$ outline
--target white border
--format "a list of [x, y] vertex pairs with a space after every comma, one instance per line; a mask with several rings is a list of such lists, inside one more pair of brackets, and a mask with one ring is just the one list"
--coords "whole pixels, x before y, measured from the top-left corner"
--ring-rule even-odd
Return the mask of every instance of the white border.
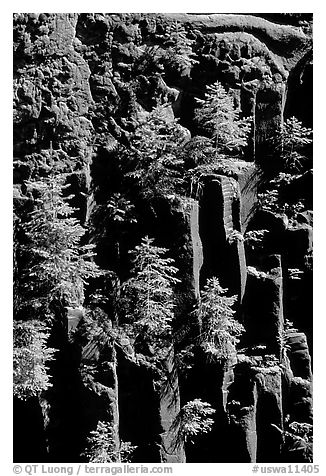
[[[326, 28], [325, 8], [321, 2], [305, 1], [288, 2], [276, 0], [264, 3], [260, 1], [242, 2], [213, 2], [201, 1], [192, 4], [168, 0], [157, 2], [139, 1], [133, 4], [129, 1], [119, 0], [115, 6], [109, 2], [76, 2], [58, 0], [49, 6], [51, 12], [92, 12], [96, 11], [125, 12], [150, 12], [161, 13], [194, 12], [243, 13], [314, 12], [314, 197], [315, 224], [314, 295], [314, 424], [315, 444], [314, 463], [321, 465], [320, 475], [326, 474], [326, 466], [324, 458], [325, 412], [325, 382], [324, 353], [326, 336], [325, 327], [325, 310], [326, 306], [324, 301], [326, 277], [325, 248], [326, 244], [325, 215], [326, 199], [325, 195], [326, 173], [325, 167], [326, 129], [325, 85], [326, 79], [325, 68]], [[12, 338], [11, 340], [12, 296], [12, 175], [11, 168], [12, 140], [12, 12], [47, 12], [49, 8], [43, 1], [14, 1], [3, 4], [0, 17], [1, 103], [0, 115], [1, 121], [1, 172], [2, 183], [0, 188], [1, 232], [1, 283], [0, 287], [1, 297], [0, 303], [1, 315], [0, 350], [1, 380], [0, 407], [2, 416], [1, 420], [0, 445], [3, 467], [0, 472], [5, 475], [12, 474], [12, 410], [11, 389], [12, 383], [11, 360]], [[240, 475], [251, 474], [251, 464], [229, 464], [175, 465], [174, 474], [189, 473], [198, 474], [198, 471], [216, 475], [216, 470], [222, 475], [236, 474]]]

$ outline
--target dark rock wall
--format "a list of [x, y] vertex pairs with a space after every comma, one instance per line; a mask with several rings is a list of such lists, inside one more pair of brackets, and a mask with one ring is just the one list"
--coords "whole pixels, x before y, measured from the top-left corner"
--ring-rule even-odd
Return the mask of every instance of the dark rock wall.
[[[122, 182], [115, 153], [116, 144], [126, 144], [133, 129], [133, 119], [139, 112], [150, 111], [159, 103], [171, 106], [169, 110], [194, 135], [197, 131], [193, 118], [196, 97], [203, 97], [206, 85], [218, 80], [232, 93], [244, 116], [254, 116], [254, 134], [246, 154], [246, 164], [240, 162], [232, 178], [224, 175], [206, 175], [201, 195], [196, 199], [172, 199], [156, 204], [156, 210], [145, 210], [138, 204], [138, 228], [123, 231], [118, 254], [114, 239], [97, 235], [96, 226], [90, 231], [90, 241], [97, 243], [97, 263], [104, 269], [111, 269], [123, 280], [128, 274], [128, 253], [145, 233], [154, 236], [159, 244], [169, 248], [180, 271], [181, 284], [176, 287], [178, 333], [182, 334], [200, 289], [209, 277], [218, 276], [222, 285], [240, 297], [238, 313], [247, 331], [242, 346], [251, 349], [250, 357], [239, 355], [228, 369], [206, 362], [203, 355], [196, 355], [194, 366], [188, 378], [175, 374], [173, 352], [168, 363], [172, 379], [165, 389], [158, 389], [150, 372], [133, 364], [118, 351], [117, 355], [108, 342], [98, 347], [94, 342], [75, 342], [71, 327], [61, 326], [53, 337], [60, 356], [51, 369], [54, 386], [41, 400], [26, 404], [17, 402], [15, 409], [15, 461], [80, 461], [86, 436], [101, 419], [113, 422], [117, 437], [138, 446], [133, 460], [143, 462], [175, 462], [280, 461], [281, 435], [271, 424], [283, 428], [285, 412], [298, 421], [311, 421], [311, 390], [305, 382], [311, 382], [311, 268], [306, 264], [312, 248], [312, 229], [309, 215], [290, 228], [279, 216], [255, 211], [258, 179], [255, 165], [267, 159], [266, 139], [286, 115], [294, 115], [311, 126], [311, 37], [308, 20], [300, 24], [294, 18], [282, 17], [282, 22], [256, 15], [186, 14], [15, 14], [14, 19], [14, 204], [20, 217], [29, 210], [24, 180], [46, 175], [52, 159], [60, 159], [69, 175], [78, 217], [82, 223], [94, 223], [94, 211], [113, 193], [120, 191]], [[157, 71], [141, 60], [143, 48], [162, 44], [162, 36], [171, 23], [177, 21], [184, 25], [193, 42], [198, 61], [189, 71], [176, 72], [166, 67], [164, 77]], [[212, 433], [204, 436], [197, 446], [174, 449], [168, 430], [181, 405], [194, 398], [201, 398], [217, 409]], [[270, 240], [260, 254], [255, 255], [245, 248], [244, 241], [233, 236], [255, 228], [268, 228]], [[290, 334], [287, 356], [281, 356], [280, 336], [284, 333], [284, 317], [293, 321], [298, 331]], [[101, 369], [96, 380], [86, 385], [80, 375], [80, 366], [92, 364]], [[305, 268], [302, 281], [290, 281], [288, 268]], [[283, 368], [266, 364], [269, 353], [281, 359]], [[78, 327], [79, 318], [71, 314], [69, 326]], [[247, 265], [256, 267], [257, 273], [247, 272]]]

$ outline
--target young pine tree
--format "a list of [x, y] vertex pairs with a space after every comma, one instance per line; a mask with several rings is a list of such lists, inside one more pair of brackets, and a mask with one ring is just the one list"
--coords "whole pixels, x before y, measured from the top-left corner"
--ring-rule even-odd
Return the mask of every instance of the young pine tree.
[[239, 119], [239, 111], [235, 108], [233, 98], [229, 95], [219, 81], [207, 87], [207, 91], [204, 100], [198, 99], [199, 108], [195, 110], [195, 120], [201, 129], [203, 134], [208, 136], [212, 141], [215, 148], [216, 152], [222, 154], [239, 153], [243, 147], [247, 146], [249, 133], [251, 128], [251, 118]]
[[281, 155], [283, 169], [282, 172], [296, 173], [302, 169], [303, 163], [306, 159], [304, 154], [304, 150], [312, 141], [311, 134], [312, 136], [312, 129], [304, 127], [300, 121], [294, 117], [290, 117], [284, 122], [279, 132], [274, 139], [276, 151]]
[[46, 178], [27, 183], [28, 188], [35, 198], [34, 209], [30, 214], [28, 222], [21, 224], [24, 235], [25, 243], [18, 246], [20, 257], [23, 264], [19, 270], [16, 288], [14, 335], [14, 393], [20, 398], [27, 398], [38, 394], [50, 386], [46, 362], [52, 359], [54, 349], [47, 348], [47, 339], [57, 311], [61, 314], [66, 306], [78, 307], [83, 303], [85, 282], [88, 278], [98, 276], [100, 271], [93, 260], [92, 246], [86, 245], [82, 246], [80, 242], [85, 230], [76, 218], [72, 217], [73, 210], [69, 204], [69, 197], [64, 197], [65, 175], [52, 175]]
[[119, 265], [121, 256], [121, 245], [124, 241], [124, 237], [133, 231], [133, 225], [137, 222], [134, 205], [123, 195], [120, 193], [113, 193], [105, 203], [96, 206], [92, 214], [92, 220], [90, 226], [97, 237], [97, 241], [99, 248], [103, 247], [107, 250], [112, 249], [113, 253], [113, 257], [110, 258], [110, 266], [112, 270], [116, 269]]
[[73, 217], [74, 210], [69, 204], [70, 196], [64, 198], [65, 184], [65, 175], [52, 175], [46, 179], [26, 183], [30, 190], [36, 195], [34, 211], [30, 215], [30, 219], [23, 227], [27, 240], [23, 248], [27, 265], [21, 272], [21, 290], [23, 297], [21, 304], [25, 308], [28, 303], [32, 317], [38, 316], [44, 320], [51, 314], [50, 309], [51, 303], [56, 302], [66, 306], [77, 306], [82, 304], [84, 297], [84, 286], [88, 278], [97, 276], [101, 273], [93, 260], [93, 245], [81, 245], [81, 240], [86, 231], [77, 219]]
[[209, 279], [201, 294], [200, 300], [195, 310], [196, 315], [200, 320], [202, 325], [200, 339], [200, 344], [209, 357], [220, 361], [227, 362], [234, 355], [239, 336], [243, 333], [244, 329], [242, 325], [233, 318], [235, 312], [232, 308], [236, 300], [236, 296], [229, 297], [225, 295], [228, 290], [221, 287], [217, 278], [214, 277]]
[[[285, 121], [280, 129], [271, 140], [278, 166], [273, 178], [263, 185], [262, 189], [258, 195], [259, 203], [261, 208], [267, 210], [280, 214], [286, 214], [290, 220], [296, 219], [297, 214], [305, 209], [305, 193], [298, 190], [296, 195], [287, 193], [288, 186], [299, 177], [301, 173], [309, 168], [308, 153], [308, 147], [312, 142], [312, 130], [303, 126], [301, 122], [293, 116]], [[308, 168], [306, 164], [308, 161]]]
[[167, 249], [158, 247], [153, 244], [154, 240], [146, 236], [133, 252], [133, 263], [132, 276], [123, 286], [123, 292], [127, 296], [129, 304], [129, 308], [127, 312], [129, 319], [132, 323], [132, 331], [134, 335], [140, 334], [148, 343], [155, 345], [165, 340], [169, 341], [172, 329], [171, 325], [174, 315], [173, 290], [173, 285], [180, 281], [175, 276], [178, 270], [173, 265], [174, 259], [166, 257]]
[[168, 47], [164, 55], [166, 66], [176, 72], [186, 74], [194, 64], [198, 63], [193, 52], [192, 47], [195, 41], [187, 37], [187, 33], [183, 25], [177, 22], [173, 22], [167, 31], [168, 38], [164, 45]]
[[13, 337], [13, 391], [15, 396], [24, 401], [29, 397], [36, 396], [41, 392], [51, 386], [50, 379], [47, 370], [46, 363], [54, 358], [55, 349], [48, 348], [46, 344], [49, 334], [49, 330], [42, 322], [30, 320], [25, 322], [19, 321], [14, 322]]
[[131, 445], [129, 442], [122, 442], [117, 444], [114, 437], [114, 431], [111, 423], [102, 421], [98, 421], [96, 430], [90, 432], [90, 435], [87, 439], [88, 446], [84, 454], [89, 462], [94, 463], [100, 463], [129, 462], [132, 454], [136, 447]]
[[127, 175], [133, 178], [141, 196], [146, 199], [150, 200], [158, 196], [164, 196], [177, 193], [183, 182], [182, 174], [183, 172], [183, 161], [178, 158], [179, 145], [184, 141], [184, 135], [182, 129], [175, 120], [169, 122], [165, 117], [164, 108], [158, 107], [151, 112], [143, 121], [139, 122], [134, 135], [131, 141], [131, 150], [128, 152], [130, 164], [132, 169]]
[[200, 435], [207, 433], [211, 430], [214, 420], [210, 417], [216, 412], [209, 403], [201, 401], [201, 399], [195, 399], [192, 401], [186, 403], [181, 409], [177, 418], [178, 424], [178, 440], [180, 441], [194, 443], [196, 438]]

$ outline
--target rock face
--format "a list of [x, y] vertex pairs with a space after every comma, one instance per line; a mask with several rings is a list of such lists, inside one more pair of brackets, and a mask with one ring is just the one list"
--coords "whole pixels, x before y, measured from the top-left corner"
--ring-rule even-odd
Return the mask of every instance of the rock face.
[[172, 426], [180, 411], [180, 399], [178, 378], [175, 366], [175, 362], [173, 349], [172, 348], [166, 363], [168, 375], [168, 379], [161, 386], [159, 390], [159, 409], [160, 423], [162, 428], [160, 450], [160, 460], [165, 463], [180, 463], [187, 462], [183, 445], [176, 445], [175, 436], [174, 432], [171, 431]]
[[238, 182], [233, 178], [216, 175], [215, 176], [207, 177], [200, 203], [201, 212], [200, 233], [202, 238], [204, 253], [204, 262], [202, 270], [202, 278], [204, 283], [208, 277], [220, 275], [222, 286], [226, 287], [233, 293], [243, 297], [246, 280], [246, 264], [244, 250], [243, 239], [240, 235], [241, 231], [240, 190]]
[[[284, 215], [257, 209], [258, 166], [270, 160], [267, 138], [284, 121], [284, 112], [294, 110], [295, 96], [312, 85], [299, 83], [298, 77], [308, 78], [312, 52], [311, 23], [304, 15], [288, 14], [280, 22], [264, 15], [236, 14], [14, 14], [14, 202], [16, 215], [22, 222], [33, 208], [34, 197], [27, 191], [27, 181], [47, 176], [54, 166], [66, 176], [78, 220], [88, 226], [87, 240], [97, 245], [97, 261], [105, 275], [90, 283], [85, 306], [67, 307], [53, 332], [51, 345], [59, 350], [57, 360], [49, 366], [55, 385], [39, 397], [27, 402], [15, 401], [15, 444], [14, 457], [16, 462], [83, 462], [86, 440], [100, 420], [112, 423], [114, 450], [119, 453], [121, 440], [137, 446], [132, 460], [136, 462], [278, 462], [283, 459], [282, 434], [287, 418], [302, 423], [312, 423], [311, 359], [312, 337], [311, 312], [311, 282], [312, 225], [311, 172], [306, 172], [288, 186], [287, 194], [292, 197], [304, 188], [309, 209], [290, 222]], [[150, 206], [144, 201], [136, 199], [132, 206], [138, 219], [137, 226], [109, 216], [109, 199], [125, 193], [129, 201], [134, 190], [127, 190], [119, 167], [138, 120], [147, 116], [157, 105], [163, 105], [166, 124], [177, 118], [182, 127], [184, 144], [199, 133], [194, 114], [197, 98], [203, 98], [206, 86], [218, 80], [228, 90], [243, 117], [253, 116], [253, 136], [243, 156], [232, 159], [232, 169], [205, 173], [201, 178], [201, 189], [190, 197], [170, 195], [156, 199]], [[159, 246], [168, 248], [179, 270], [180, 283], [175, 286], [175, 343], [165, 362], [167, 380], [159, 380], [146, 360], [140, 364], [136, 362], [132, 342], [113, 333], [117, 321], [107, 281], [111, 271], [118, 284], [130, 276], [129, 251], [147, 234], [156, 238]], [[200, 326], [193, 318], [193, 307], [207, 279], [217, 275], [222, 286], [238, 298], [236, 312], [246, 331], [239, 345], [241, 349], [228, 365], [208, 361], [200, 350], [195, 351], [190, 375], [184, 375], [178, 366], [177, 357], [181, 343], [196, 343]], [[174, 424], [183, 405], [196, 397], [209, 402], [215, 410], [213, 429], [195, 444], [176, 444], [177, 432]], [[157, 57], [158, 48], [168, 49], [172, 25], [176, 23], [185, 28], [195, 61], [178, 67]], [[98, 290], [107, 298], [104, 309], [92, 308], [100, 327], [89, 332], [86, 307]], [[262, 248], [255, 252], [246, 245], [245, 234], [249, 230], [268, 230], [268, 235]], [[298, 328], [290, 329], [289, 320]]]
[[248, 330], [248, 337], [254, 344], [264, 345], [273, 352], [277, 352], [279, 348], [278, 340], [283, 331], [284, 322], [283, 303], [283, 281], [280, 255], [269, 256], [264, 270], [260, 270], [249, 268], [249, 273], [245, 298], [243, 305], [244, 319], [245, 326]]
[[311, 380], [312, 376], [311, 365], [311, 361], [308, 348], [307, 341], [305, 334], [301, 333], [291, 333], [289, 337], [290, 354], [291, 368], [293, 372], [294, 376], [301, 377], [301, 378]]
[[[228, 412], [231, 425], [236, 427], [242, 454], [246, 456], [246, 461], [252, 462], [269, 460], [276, 461], [280, 455], [281, 440], [279, 432], [271, 425], [276, 425], [281, 428], [283, 424], [282, 403], [282, 377], [280, 369], [276, 366], [266, 367], [263, 358], [258, 356], [244, 359], [240, 356], [239, 361], [234, 370], [235, 377], [234, 382], [230, 389], [230, 400], [228, 406]], [[269, 445], [263, 445], [264, 438], [269, 441]]]

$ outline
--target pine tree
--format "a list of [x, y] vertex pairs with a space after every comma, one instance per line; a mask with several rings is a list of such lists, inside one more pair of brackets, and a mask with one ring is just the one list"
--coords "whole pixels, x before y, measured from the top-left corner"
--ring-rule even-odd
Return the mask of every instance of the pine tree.
[[174, 315], [173, 290], [172, 286], [180, 281], [175, 277], [178, 270], [173, 265], [174, 259], [165, 257], [167, 249], [153, 245], [154, 240], [146, 236], [133, 252], [133, 263], [132, 276], [123, 286], [123, 292], [128, 298], [130, 307], [127, 313], [129, 318], [132, 323], [132, 328], [135, 335], [139, 334], [150, 343], [157, 344], [160, 340], [169, 339], [172, 329], [171, 325]]
[[173, 446], [176, 448], [187, 442], [194, 444], [197, 437], [211, 431], [214, 421], [211, 417], [215, 412], [215, 411], [208, 402], [204, 402], [199, 398], [198, 398], [188, 402], [183, 406], [173, 422], [170, 429], [171, 435], [173, 435]]
[[47, 348], [47, 340], [58, 311], [62, 314], [66, 306], [79, 307], [84, 301], [84, 286], [88, 278], [97, 276], [101, 273], [93, 260], [92, 245], [81, 245], [81, 240], [86, 231], [72, 215], [74, 211], [69, 204], [70, 197], [64, 197], [66, 175], [51, 175], [47, 178], [26, 182], [29, 193], [34, 195], [34, 210], [30, 213], [28, 221], [20, 225], [24, 234], [25, 243], [18, 245], [20, 260], [25, 263], [19, 270], [16, 286], [14, 333], [14, 393], [20, 398], [27, 398], [38, 394], [50, 386], [48, 370], [45, 363], [52, 358], [55, 349]]
[[102, 421], [98, 421], [96, 430], [90, 432], [90, 436], [87, 439], [88, 447], [84, 454], [90, 463], [99, 463], [130, 462], [130, 458], [136, 447], [131, 445], [129, 442], [116, 443], [114, 436], [114, 431], [111, 423]]
[[50, 378], [47, 372], [48, 369], [46, 363], [54, 358], [55, 349], [48, 348], [46, 344], [49, 334], [49, 330], [43, 323], [33, 320], [24, 322], [20, 321], [14, 322], [13, 341], [14, 348], [13, 353], [13, 391], [15, 396], [24, 401], [29, 397], [36, 396], [41, 392], [51, 386]]
[[271, 143], [277, 167], [272, 180], [270, 179], [264, 183], [258, 195], [260, 208], [279, 214], [286, 214], [290, 220], [296, 219], [297, 214], [303, 211], [306, 205], [304, 195], [299, 193], [295, 196], [287, 194], [288, 186], [302, 174], [308, 153], [307, 147], [312, 143], [312, 130], [303, 126], [295, 117], [291, 117], [284, 122], [280, 129], [271, 139]]
[[242, 325], [233, 318], [235, 312], [232, 307], [236, 301], [236, 296], [229, 297], [225, 295], [228, 290], [221, 287], [217, 278], [213, 277], [208, 280], [206, 285], [201, 293], [200, 300], [194, 312], [200, 320], [201, 324], [201, 333], [199, 341], [205, 352], [212, 358], [226, 362], [235, 354], [238, 337], [243, 333], [244, 329]]
[[177, 193], [183, 183], [182, 173], [183, 171], [183, 161], [178, 159], [178, 153], [180, 145], [184, 139], [184, 134], [181, 128], [175, 120], [169, 121], [165, 118], [165, 113], [164, 108], [158, 107], [151, 112], [143, 121], [138, 124], [134, 136], [131, 141], [131, 149], [128, 153], [130, 165], [134, 169], [126, 175], [135, 180], [141, 196], [149, 200], [159, 196], [164, 196]]
[[167, 29], [167, 34], [168, 38], [163, 45], [168, 46], [168, 47], [164, 55], [166, 66], [179, 73], [187, 73], [192, 66], [199, 62], [195, 59], [195, 55], [192, 49], [195, 41], [187, 37], [187, 33], [183, 25], [177, 22], [173, 22]]
[[185, 442], [188, 441], [192, 443], [194, 442], [194, 438], [202, 434], [206, 433], [210, 431], [214, 421], [210, 416], [216, 412], [209, 403], [201, 401], [201, 399], [196, 399], [189, 402], [181, 408], [180, 415], [179, 414], [180, 422], [180, 433], [182, 438]]
[[300, 121], [294, 117], [290, 117], [284, 122], [279, 132], [273, 140], [275, 144], [276, 152], [280, 153], [283, 164], [283, 172], [294, 172], [300, 171], [303, 165], [303, 161], [307, 158], [302, 153], [307, 145], [311, 144], [312, 141], [311, 136], [313, 131], [309, 128], [304, 127]]
[[229, 95], [219, 81], [207, 87], [207, 91], [204, 100], [197, 99], [200, 106], [195, 112], [195, 119], [204, 134], [211, 138], [215, 147], [217, 153], [231, 153], [238, 152], [247, 145], [248, 137], [251, 127], [251, 118], [239, 119], [240, 113], [235, 107], [233, 98]]
[[81, 240], [87, 230], [73, 216], [74, 210], [69, 204], [70, 196], [64, 197], [65, 186], [64, 184], [66, 177], [62, 175], [52, 175], [41, 180], [26, 183], [31, 192], [37, 195], [34, 211], [30, 215], [30, 219], [23, 227], [28, 243], [22, 247], [28, 264], [21, 272], [21, 291], [23, 295], [22, 307], [31, 306], [33, 310], [32, 314], [40, 315], [40, 309], [44, 314], [41, 319], [47, 318], [51, 302], [59, 302], [64, 305], [77, 306], [82, 304], [84, 297], [84, 288], [87, 278], [99, 276], [100, 272], [93, 260], [93, 245], [81, 245]]
[[123, 195], [120, 193], [113, 193], [107, 201], [94, 207], [90, 226], [97, 239], [98, 247], [105, 246], [106, 249], [111, 246], [114, 251], [114, 259], [111, 258], [110, 266], [112, 270], [119, 266], [121, 254], [121, 245], [124, 241], [124, 237], [133, 231], [133, 225], [137, 222], [134, 205]]

